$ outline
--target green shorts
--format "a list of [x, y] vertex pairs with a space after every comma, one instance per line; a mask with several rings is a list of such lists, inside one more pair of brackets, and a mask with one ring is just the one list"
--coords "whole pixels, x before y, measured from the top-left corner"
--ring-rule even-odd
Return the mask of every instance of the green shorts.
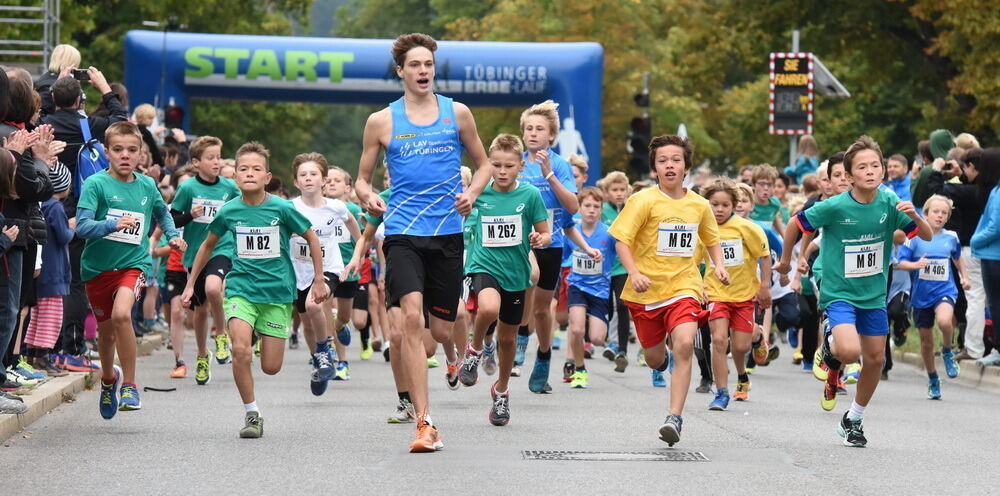
[[226, 321], [236, 318], [249, 323], [258, 334], [283, 339], [289, 338], [292, 321], [292, 303], [254, 303], [240, 296], [225, 298], [223, 305]]

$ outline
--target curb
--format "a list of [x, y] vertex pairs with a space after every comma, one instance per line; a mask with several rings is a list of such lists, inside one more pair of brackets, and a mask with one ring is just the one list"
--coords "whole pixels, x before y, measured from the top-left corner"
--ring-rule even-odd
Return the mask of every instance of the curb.
[[[0, 415], [0, 441], [5, 443], [24, 430], [32, 423], [63, 403], [68, 397], [72, 397], [85, 388], [86, 378], [89, 372], [71, 372], [68, 376], [52, 378], [44, 383], [32, 389], [22, 398], [29, 409], [24, 413], [17, 415]], [[150, 355], [165, 343], [165, 335], [160, 333], [153, 333], [139, 339], [137, 343], [137, 355], [141, 357]]]
[[[936, 363], [943, 379], [954, 382], [973, 388], [996, 393], [1000, 393], [1000, 367], [983, 367], [976, 365], [975, 360], [962, 360], [960, 364], [961, 368], [959, 376], [954, 379], [949, 379], [943, 374], [944, 366], [940, 357], [935, 357]], [[893, 351], [894, 360], [914, 366], [920, 370], [924, 370], [923, 360], [919, 353]]]

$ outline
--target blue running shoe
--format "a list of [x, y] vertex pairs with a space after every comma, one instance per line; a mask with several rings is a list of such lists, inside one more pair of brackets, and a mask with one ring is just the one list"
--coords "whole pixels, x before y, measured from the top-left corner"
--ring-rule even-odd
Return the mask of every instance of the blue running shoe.
[[313, 373], [316, 378], [320, 380], [327, 381], [333, 379], [336, 372], [335, 366], [330, 360], [330, 354], [325, 350], [320, 351], [317, 347], [317, 352], [313, 355], [313, 359], [312, 363], [313, 367]]
[[113, 384], [107, 384], [101, 383], [101, 390], [99, 404], [100, 412], [103, 418], [110, 419], [114, 417], [118, 410], [119, 406], [119, 402], [118, 391], [121, 384], [122, 372], [118, 365], [114, 365], [113, 370], [115, 377]]
[[550, 365], [550, 360], [536, 359], [535, 363], [529, 378], [529, 390], [534, 393], [541, 394], [548, 393], [544, 390], [548, 380]]
[[799, 347], [798, 330], [795, 328], [791, 328], [786, 331], [787, 333], [787, 340], [791, 348], [795, 349]]
[[714, 411], [725, 411], [728, 407], [730, 400], [730, 396], [726, 388], [721, 388], [717, 390], [716, 395], [714, 399], [709, 406], [709, 410]]
[[946, 373], [949, 378], [957, 378], [960, 372], [960, 366], [957, 360], [956, 361], [954, 351], [950, 350], [946, 352], [942, 352], [942, 359], [945, 367]]
[[350, 345], [351, 341], [351, 331], [349, 325], [345, 324], [337, 333], [337, 337], [338, 341], [346, 347]]
[[318, 372], [314, 370], [311, 375], [310, 386], [312, 394], [316, 396], [320, 396], [324, 394], [327, 389], [328, 385], [328, 380], [323, 380], [318, 377]]
[[610, 361], [614, 361], [618, 353], [620, 353], [620, 350], [616, 343], [608, 343], [605, 348], [604, 353], [603, 351], [603, 356]]
[[120, 396], [119, 411], [133, 411], [141, 409], [141, 401], [137, 387], [131, 384], [123, 384], [120, 389]]
[[22, 355], [15, 367], [15, 371], [22, 375], [35, 380], [43, 380], [48, 378], [47, 374], [33, 368]]
[[936, 400], [941, 400], [940, 378], [929, 379], [927, 394], [929, 399]]
[[529, 339], [529, 336], [525, 336], [517, 335], [515, 359], [514, 360], [516, 366], [521, 366], [524, 364], [526, 351]]
[[659, 436], [661, 440], [667, 443], [671, 447], [680, 440], [680, 436], [683, 421], [680, 415], [669, 414], [666, 418], [663, 425], [659, 428]]
[[651, 369], [652, 385], [654, 387], [666, 387], [667, 384], [664, 376], [662, 372], [655, 369]]

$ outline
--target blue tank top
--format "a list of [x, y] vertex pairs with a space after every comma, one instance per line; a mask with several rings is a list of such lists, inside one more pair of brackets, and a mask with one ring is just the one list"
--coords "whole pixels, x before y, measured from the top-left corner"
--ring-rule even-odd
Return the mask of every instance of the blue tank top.
[[432, 125], [420, 126], [411, 123], [406, 115], [403, 98], [391, 103], [392, 133], [386, 154], [392, 188], [384, 219], [386, 235], [403, 234], [417, 236], [434, 236], [462, 233], [463, 219], [455, 207], [455, 196], [463, 191], [460, 171], [463, 148], [453, 108], [452, 99], [437, 94], [438, 118]]
[[[549, 210], [552, 230], [552, 243], [546, 248], [562, 248], [567, 241], [561, 229], [574, 225], [572, 215], [562, 206], [547, 180], [543, 176], [540, 164], [529, 161], [528, 152], [524, 152], [523, 157], [525, 164], [524, 170], [518, 175], [518, 180], [526, 182], [538, 188], [542, 195], [544, 205]], [[577, 193], [572, 167], [566, 159], [565, 159], [550, 149], [548, 151], [551, 168], [559, 182], [568, 190], [573, 193]]]

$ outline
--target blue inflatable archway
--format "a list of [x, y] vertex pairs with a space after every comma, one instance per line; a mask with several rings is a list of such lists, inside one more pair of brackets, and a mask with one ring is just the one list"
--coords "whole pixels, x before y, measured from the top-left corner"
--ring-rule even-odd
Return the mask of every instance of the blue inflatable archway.
[[[161, 64], [165, 65], [164, 100], [186, 107], [191, 97], [231, 99], [385, 105], [401, 96], [403, 90], [390, 55], [391, 40], [168, 33], [153, 31], [129, 31], [125, 40], [125, 69], [131, 104], [154, 103], [159, 92]], [[561, 131], [555, 148], [562, 156], [578, 153], [587, 157], [595, 178], [600, 177], [603, 49], [598, 43], [539, 43], [440, 41], [437, 53], [436, 91], [471, 106], [526, 107], [550, 98], [560, 104]]]

